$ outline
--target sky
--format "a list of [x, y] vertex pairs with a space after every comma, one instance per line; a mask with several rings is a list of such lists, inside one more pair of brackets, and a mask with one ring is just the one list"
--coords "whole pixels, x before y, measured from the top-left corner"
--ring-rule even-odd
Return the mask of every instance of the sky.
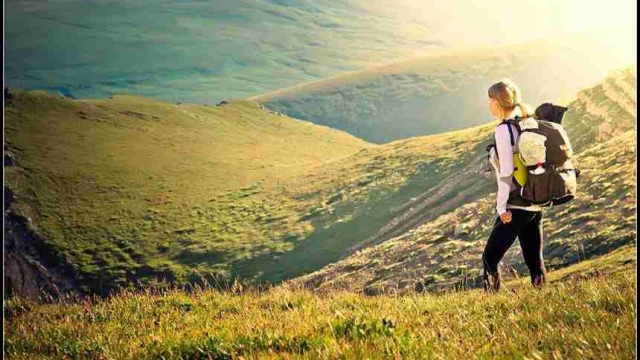
[[442, 2], [411, 0], [398, 0], [402, 14], [410, 14], [415, 21], [431, 24], [441, 29], [443, 34], [450, 38], [456, 37], [456, 42], [466, 46], [487, 43], [507, 43], [520, 42], [542, 37], [562, 36], [573, 32], [597, 29], [625, 28], [630, 30], [636, 23], [636, 0], [611, 0], [605, 1], [583, 0], [487, 0], [475, 1], [453, 0]]
[[568, 0], [466, 1], [384, 0], [99, 0], [4, 0], [5, 37], [4, 48], [5, 86], [29, 89], [46, 89], [78, 98], [105, 98], [117, 93], [132, 93], [170, 101], [214, 103], [223, 99], [248, 97], [345, 72], [431, 54], [437, 52], [491, 45], [516, 43], [538, 38], [559, 37], [575, 32], [588, 31], [611, 34], [610, 39], [626, 49], [636, 46], [636, 2], [628, 0], [588, 1]]

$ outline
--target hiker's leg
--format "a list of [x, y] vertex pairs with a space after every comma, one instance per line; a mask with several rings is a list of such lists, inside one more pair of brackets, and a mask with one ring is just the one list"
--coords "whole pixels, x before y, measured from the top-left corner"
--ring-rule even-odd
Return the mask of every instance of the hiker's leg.
[[499, 216], [496, 219], [482, 256], [483, 266], [483, 283], [485, 291], [498, 291], [500, 287], [500, 273], [498, 265], [504, 255], [513, 243], [517, 235], [517, 229], [516, 214], [512, 211], [513, 216], [512, 221], [508, 224], [503, 224]]
[[544, 265], [543, 252], [543, 227], [542, 212], [536, 212], [531, 214], [531, 219], [522, 229], [518, 236], [522, 251], [523, 256], [530, 273], [531, 281], [534, 286], [539, 287], [545, 283], [546, 283], [546, 270]]

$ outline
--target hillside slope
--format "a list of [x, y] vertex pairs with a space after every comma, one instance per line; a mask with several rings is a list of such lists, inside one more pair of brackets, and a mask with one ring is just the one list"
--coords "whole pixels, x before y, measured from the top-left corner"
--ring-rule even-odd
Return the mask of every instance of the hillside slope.
[[[68, 264], [55, 278], [69, 277], [83, 289], [104, 294], [120, 286], [146, 285], [160, 278], [181, 284], [236, 277], [276, 282], [307, 274], [362, 250], [401, 235], [464, 205], [487, 198], [495, 185], [477, 173], [486, 145], [492, 138], [493, 123], [438, 135], [411, 138], [382, 145], [369, 144], [342, 132], [270, 113], [250, 102], [240, 101], [214, 108], [192, 104], [173, 105], [138, 97], [118, 96], [110, 100], [70, 100], [40, 92], [16, 92], [7, 110], [6, 123], [5, 193], [11, 195], [10, 210], [19, 218], [8, 226], [10, 238], [47, 244], [41, 263]], [[616, 130], [623, 132], [633, 127], [634, 117], [630, 116]], [[610, 162], [611, 171], [627, 171], [618, 162]], [[577, 125], [573, 131], [586, 132], [592, 125]], [[635, 88], [635, 80], [626, 80], [625, 86]], [[16, 272], [17, 284], [25, 277]], [[631, 156], [623, 147], [621, 156]]]
[[[182, 284], [235, 277], [268, 281], [279, 281], [313, 271], [342, 257], [348, 250], [373, 236], [396, 215], [393, 209], [426, 190], [438, 188], [440, 182], [473, 162], [482, 140], [488, 137], [490, 126], [419, 139], [411, 139], [383, 147], [370, 144], [339, 131], [276, 115], [249, 102], [240, 101], [217, 107], [189, 104], [175, 105], [133, 96], [117, 96], [109, 100], [74, 100], [40, 92], [14, 91], [6, 112], [5, 194], [12, 217], [7, 220], [5, 233], [15, 254], [28, 253], [32, 258], [16, 260], [7, 273], [15, 290], [29, 288], [36, 292], [39, 284], [51, 282], [62, 288], [79, 287], [85, 291], [105, 294], [121, 286], [144, 285], [162, 279]], [[441, 205], [421, 215], [423, 219], [434, 217], [441, 211], [455, 207], [445, 190], [424, 201]], [[41, 268], [58, 267], [42, 275]]]
[[[613, 73], [599, 85], [579, 93], [578, 98], [570, 104], [564, 123], [577, 153], [574, 163], [582, 171], [579, 181], [579, 195], [576, 200], [565, 206], [545, 210], [545, 254], [548, 269], [557, 269], [636, 242], [636, 190], [635, 186], [636, 136], [635, 90], [638, 86], [635, 70], [627, 69]], [[495, 217], [494, 203], [495, 192], [476, 201], [462, 202], [458, 208], [418, 227], [375, 246], [358, 251], [351, 256], [311, 274], [292, 280], [289, 284], [325, 291], [344, 289], [374, 293], [382, 291], [434, 290], [459, 286], [478, 285], [481, 269], [481, 254]], [[507, 276], [528, 276], [517, 245], [515, 244], [506, 254], [502, 264]], [[468, 178], [470, 174], [458, 173], [457, 178]]]
[[[534, 106], [544, 102], [557, 102], [570, 98], [581, 89], [595, 85], [611, 70], [625, 66], [634, 59], [630, 52], [624, 54], [607, 39], [595, 34], [591, 36], [576, 36], [571, 38], [539, 40], [522, 44], [443, 53], [413, 60], [344, 74], [327, 79], [300, 85], [251, 98], [274, 110], [302, 119], [340, 129], [374, 143], [383, 143], [408, 137], [440, 133], [481, 124], [489, 120], [487, 113], [487, 87], [504, 76], [512, 79], [522, 88], [524, 101]], [[583, 61], [584, 54], [590, 54], [589, 61]], [[621, 56], [608, 56], [614, 51]]]
[[89, 100], [77, 101], [38, 91], [30, 92], [14, 91], [6, 109], [5, 129], [5, 204], [18, 218], [11, 218], [22, 228], [10, 230], [14, 239], [29, 237], [25, 242], [47, 243], [49, 257], [70, 265], [84, 286], [105, 290], [127, 280], [136, 281], [157, 273], [170, 280], [189, 275], [182, 270], [200, 264], [212, 271], [228, 254], [240, 256], [256, 249], [273, 250], [289, 245], [283, 238], [298, 225], [289, 225], [286, 220], [291, 217], [291, 199], [280, 197], [288, 180], [323, 162], [337, 160], [372, 145], [339, 131], [272, 114], [252, 103], [241, 101], [217, 107], [184, 104], [175, 105], [132, 96], [118, 96], [109, 100]]
[[[243, 100], [220, 107], [169, 104], [138, 97], [118, 96], [110, 100], [70, 100], [40, 92], [15, 92], [7, 110], [5, 171], [8, 180], [4, 191], [14, 195], [10, 205], [16, 215], [31, 219], [20, 223], [38, 241], [54, 248], [46, 250], [52, 262], [67, 263], [84, 289], [105, 293], [116, 287], [148, 282], [161, 278], [180, 283], [201, 281], [203, 276], [254, 278], [258, 280], [277, 281], [297, 276], [338, 260], [348, 249], [373, 236], [396, 215], [395, 208], [427, 190], [439, 188], [441, 181], [473, 163], [481, 146], [479, 139], [488, 139], [491, 126], [377, 146], [332, 129], [275, 115]], [[440, 206], [421, 214], [422, 219], [435, 217], [439, 212], [457, 206], [446, 191], [440, 191], [424, 202]]]

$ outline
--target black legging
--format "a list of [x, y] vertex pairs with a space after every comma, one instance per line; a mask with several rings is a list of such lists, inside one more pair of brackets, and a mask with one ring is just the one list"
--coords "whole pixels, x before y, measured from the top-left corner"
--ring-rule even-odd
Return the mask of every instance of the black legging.
[[518, 209], [508, 209], [512, 214], [512, 221], [504, 225], [498, 215], [491, 233], [487, 242], [482, 256], [484, 267], [483, 281], [485, 290], [490, 291], [498, 291], [500, 287], [500, 272], [498, 268], [498, 264], [506, 252], [511, 246], [518, 236], [524, 259], [530, 273], [531, 281], [534, 286], [538, 286], [546, 282], [546, 271], [543, 258], [543, 243], [542, 212], [536, 212]]

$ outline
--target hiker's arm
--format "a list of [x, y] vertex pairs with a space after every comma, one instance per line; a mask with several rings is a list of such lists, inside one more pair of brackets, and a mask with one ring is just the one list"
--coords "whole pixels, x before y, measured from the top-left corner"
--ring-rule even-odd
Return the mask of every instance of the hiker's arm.
[[497, 213], [500, 215], [506, 212], [506, 208], [511, 186], [513, 171], [513, 155], [510, 139], [510, 135], [507, 126], [497, 126], [495, 133], [495, 139], [499, 162], [499, 171], [497, 175], [498, 179], [498, 188], [496, 206]]

